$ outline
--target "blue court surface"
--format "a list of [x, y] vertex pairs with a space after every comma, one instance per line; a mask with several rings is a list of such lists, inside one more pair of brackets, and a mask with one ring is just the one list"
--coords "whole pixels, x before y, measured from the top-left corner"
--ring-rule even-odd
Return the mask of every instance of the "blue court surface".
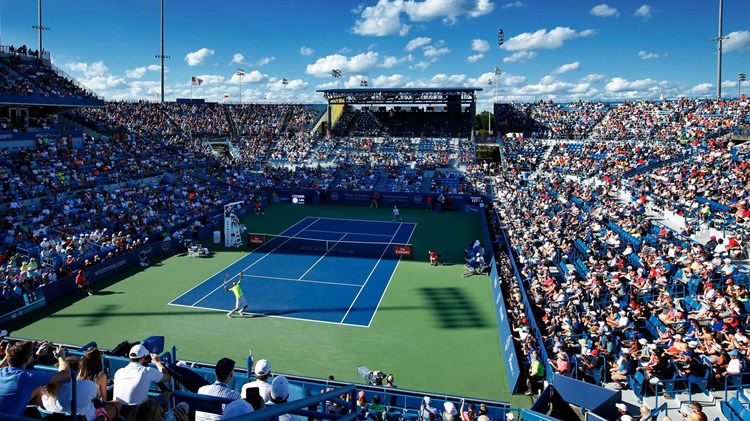
[[370, 325], [385, 291], [401, 258], [399, 248], [408, 243], [417, 224], [410, 223], [307, 217], [289, 228], [277, 237], [269, 238], [254, 251], [178, 297], [168, 304], [227, 312], [234, 308], [235, 300], [233, 293], [224, 291], [225, 272], [228, 274], [228, 286], [239, 278], [240, 271], [244, 271], [242, 288], [249, 306], [245, 313], [366, 327]]

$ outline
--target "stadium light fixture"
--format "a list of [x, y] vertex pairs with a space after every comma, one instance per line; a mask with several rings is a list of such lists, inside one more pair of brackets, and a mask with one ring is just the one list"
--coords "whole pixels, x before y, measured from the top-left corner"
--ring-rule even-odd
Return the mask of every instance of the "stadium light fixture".
[[282, 80], [283, 90], [283, 102], [286, 103], [286, 87], [289, 83], [289, 81], [287, 78], [283, 78]]
[[360, 81], [360, 87], [368, 87], [368, 81], [365, 79], [364, 79]]
[[491, 137], [491, 129], [492, 109], [492, 79], [488, 79], [488, 95], [490, 98], [490, 102], [488, 112], [488, 133]]
[[239, 104], [242, 105], [242, 77], [246, 75], [244, 69], [238, 68], [237, 67], [236, 74], [239, 78]]
[[714, 41], [718, 43], [717, 58], [717, 99], [721, 99], [721, 86], [722, 64], [722, 54], [723, 40], [729, 39], [731, 37], [723, 37], [723, 0], [719, 0], [719, 13], [718, 32], [718, 36], [709, 40]]
[[332, 72], [332, 77], [336, 78], [337, 82], [337, 88], [340, 88], [340, 78], [342, 77], [342, 73], [340, 69], [333, 69]]
[[38, 0], [38, 24], [32, 26], [33, 29], [37, 29], [39, 33], [38, 38], [38, 51], [37, 56], [41, 59], [43, 55], [43, 31], [49, 31], [50, 29], [49, 27], [43, 26], [42, 21], [42, 0]]
[[[161, 91], [160, 97], [161, 103], [164, 103], [165, 98], [164, 91], [165, 65], [164, 60], [172, 57], [165, 55], [164, 48], [164, 0], [161, 0], [161, 54], [155, 55], [155, 58], [159, 58], [161, 61]], [[192, 97], [191, 100], [192, 103]]]
[[741, 97], [741, 88], [742, 82], [746, 81], [746, 74], [744, 73], [738, 73], [738, 101]]

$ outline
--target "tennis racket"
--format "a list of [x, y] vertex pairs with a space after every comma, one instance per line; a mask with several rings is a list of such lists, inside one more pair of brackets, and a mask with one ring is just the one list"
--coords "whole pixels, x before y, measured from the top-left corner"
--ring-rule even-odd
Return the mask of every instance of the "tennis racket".
[[229, 277], [229, 276], [228, 272], [225, 272], [224, 277], [224, 287], [226, 287]]

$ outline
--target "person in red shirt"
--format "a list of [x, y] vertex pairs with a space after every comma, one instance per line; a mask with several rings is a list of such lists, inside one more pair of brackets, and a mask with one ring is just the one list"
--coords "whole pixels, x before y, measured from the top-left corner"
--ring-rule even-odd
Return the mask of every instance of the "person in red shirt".
[[434, 266], [438, 266], [442, 265], [442, 262], [440, 261], [439, 254], [433, 250], [429, 250], [429, 252], [430, 264]]
[[93, 294], [90, 287], [90, 283], [86, 281], [83, 270], [79, 270], [75, 278], [75, 283], [78, 289], [85, 291], [89, 296], [93, 295]]

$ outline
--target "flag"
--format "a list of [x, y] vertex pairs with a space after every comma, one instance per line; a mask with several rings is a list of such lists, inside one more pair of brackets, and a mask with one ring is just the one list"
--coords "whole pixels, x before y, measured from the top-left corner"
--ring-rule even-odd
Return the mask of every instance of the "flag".
[[200, 86], [203, 82], [203, 80], [196, 77], [192, 77], [191, 81], [191, 85]]
[[224, 99], [228, 99], [229, 97], [228, 93], [227, 95], [226, 93], [224, 96]]

